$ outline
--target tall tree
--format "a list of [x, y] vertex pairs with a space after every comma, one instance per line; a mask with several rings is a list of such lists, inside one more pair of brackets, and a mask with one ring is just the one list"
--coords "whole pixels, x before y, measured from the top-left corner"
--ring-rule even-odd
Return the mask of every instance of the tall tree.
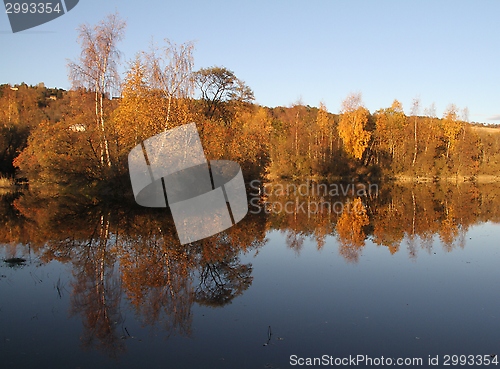
[[406, 118], [404, 114], [402, 105], [398, 100], [394, 100], [390, 108], [382, 109], [375, 113], [376, 123], [376, 134], [378, 145], [381, 150], [389, 152], [391, 158], [394, 162], [397, 152], [397, 148], [403, 139], [404, 134], [403, 129], [405, 124]]
[[131, 64], [126, 76], [122, 85], [122, 92], [119, 105], [114, 111], [112, 116], [115, 141], [117, 156], [122, 163], [126, 162], [127, 155], [131, 148], [135, 146], [145, 139], [161, 131], [161, 129], [155, 129], [153, 122], [151, 111], [156, 107], [153, 103], [157, 101], [153, 97], [146, 81], [146, 74], [145, 67], [141, 60], [137, 57]]
[[190, 41], [179, 45], [165, 38], [165, 45], [161, 47], [153, 47], [151, 51], [146, 54], [146, 58], [149, 75], [148, 77], [150, 86], [162, 93], [162, 97], [167, 99], [167, 109], [165, 121], [165, 129], [169, 129], [169, 123], [171, 119], [171, 111], [174, 100], [181, 100], [192, 97], [194, 90], [194, 78], [192, 70], [194, 63], [193, 50], [194, 52], [194, 43]]
[[224, 103], [233, 100], [242, 103], [252, 102], [254, 99], [253, 91], [235, 76], [234, 72], [224, 67], [219, 67], [215, 66], [208, 68], [203, 68], [196, 72], [196, 81], [201, 93], [201, 97], [205, 104], [205, 115], [210, 118], [214, 116], [216, 112], [222, 113], [222, 107]]
[[430, 106], [424, 109], [424, 119], [423, 121], [425, 125], [426, 133], [424, 140], [425, 144], [424, 153], [427, 153], [429, 148], [429, 143], [434, 137], [435, 142], [437, 135], [436, 131], [438, 128], [438, 124], [436, 123], [437, 119], [436, 108], [434, 101]]
[[418, 147], [417, 134], [417, 128], [418, 116], [420, 109], [420, 99], [416, 98], [413, 101], [412, 106], [411, 113], [410, 113], [413, 118], [414, 128], [414, 152], [412, 162], [412, 166], [415, 166], [415, 164], [417, 156]]
[[344, 144], [345, 151], [351, 156], [357, 159], [362, 159], [364, 152], [368, 147], [371, 136], [371, 132], [367, 130], [370, 113], [363, 105], [360, 93], [352, 93], [342, 103], [341, 115], [338, 127], [339, 134]]
[[[316, 119], [316, 124], [319, 131], [319, 146], [321, 161], [321, 165], [325, 165], [326, 159], [327, 147], [328, 147], [331, 155], [332, 147], [332, 129], [331, 124], [325, 104], [321, 101], [319, 108]], [[325, 139], [328, 138], [327, 144], [325, 144]]]
[[111, 97], [112, 90], [119, 85], [119, 76], [117, 68], [120, 61], [120, 53], [117, 47], [117, 43], [123, 39], [126, 26], [126, 22], [120, 19], [119, 14], [115, 13], [109, 15], [95, 26], [91, 26], [86, 24], [81, 25], [78, 30], [78, 40], [82, 48], [79, 60], [68, 64], [70, 79], [74, 88], [82, 87], [92, 91], [95, 95], [95, 117], [97, 126], [101, 133], [100, 146], [100, 157], [101, 165], [111, 167], [112, 163], [109, 150], [109, 142], [107, 136], [107, 131], [105, 122], [104, 99], [106, 96]]
[[458, 108], [454, 104], [450, 104], [444, 113], [442, 124], [443, 124], [443, 130], [446, 142], [446, 157], [449, 158], [450, 150], [454, 149], [459, 139], [459, 135], [463, 128], [462, 123], [459, 119], [458, 115], [459, 113]]

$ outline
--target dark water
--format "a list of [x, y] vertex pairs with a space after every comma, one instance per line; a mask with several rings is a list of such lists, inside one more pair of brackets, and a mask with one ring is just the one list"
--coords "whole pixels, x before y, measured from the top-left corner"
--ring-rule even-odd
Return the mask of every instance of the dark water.
[[[104, 204], [89, 198], [26, 193], [3, 195], [0, 207], [0, 368], [288, 368], [300, 358], [344, 358], [363, 354], [370, 358], [422, 358], [408, 367], [428, 367], [429, 356], [439, 359], [440, 368], [448, 355], [483, 355], [493, 361], [500, 348], [500, 242], [500, 185], [455, 184], [381, 187], [374, 193], [327, 196], [321, 193], [285, 194], [272, 190], [250, 206], [251, 212], [238, 225], [218, 235], [190, 245], [180, 246], [168, 210], [145, 209], [129, 204]], [[339, 202], [335, 211], [313, 211], [310, 204], [319, 204]], [[359, 361], [358, 367], [375, 367]], [[304, 208], [290, 205], [305, 202]]]

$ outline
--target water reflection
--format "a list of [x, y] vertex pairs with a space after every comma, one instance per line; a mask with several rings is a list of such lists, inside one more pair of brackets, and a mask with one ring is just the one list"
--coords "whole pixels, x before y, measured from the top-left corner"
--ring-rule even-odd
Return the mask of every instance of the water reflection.
[[98, 348], [115, 357], [124, 349], [124, 339], [130, 336], [123, 324], [123, 318], [120, 309], [122, 297], [127, 298], [144, 324], [162, 328], [166, 334], [190, 335], [192, 318], [191, 311], [193, 303], [214, 306], [222, 306], [229, 303], [248, 288], [252, 281], [252, 265], [240, 263], [239, 252], [260, 248], [265, 243], [265, 220], [258, 216], [250, 216], [238, 227], [234, 227], [226, 232], [190, 245], [180, 246], [171, 217], [166, 211], [153, 211], [135, 207], [96, 204], [89, 200], [65, 196], [45, 197], [32, 193], [4, 196], [1, 201], [2, 229], [0, 241], [5, 249], [5, 255], [11, 259], [18, 255], [36, 255], [44, 264], [54, 260], [71, 264], [73, 277], [71, 299], [71, 314], [81, 316], [84, 329], [81, 338], [83, 348]]
[[[55, 260], [71, 266], [72, 280], [70, 287], [70, 314], [80, 318], [83, 324], [80, 341], [83, 348], [100, 350], [116, 358], [126, 349], [126, 340], [133, 337], [128, 330], [122, 309], [124, 300], [128, 302], [143, 325], [154, 327], [165, 335], [192, 336], [193, 304], [215, 307], [227, 305], [250, 288], [253, 280], [253, 265], [241, 261], [242, 253], [259, 251], [267, 242], [266, 233], [277, 230], [284, 233], [287, 246], [299, 255], [306, 239], [313, 240], [318, 250], [335, 247], [346, 262], [358, 263], [368, 239], [393, 254], [407, 251], [409, 258], [416, 259], [420, 250], [432, 254], [436, 234], [447, 252], [464, 247], [466, 233], [470, 226], [487, 221], [499, 222], [500, 218], [500, 186], [493, 184], [441, 184], [404, 186], [398, 185], [382, 187], [377, 193], [334, 195], [312, 192], [300, 197], [295, 193], [268, 193], [253, 202], [253, 210], [236, 226], [210, 238], [181, 247], [168, 209], [146, 209], [130, 204], [101, 204], [92, 199], [70, 196], [49, 196], [32, 192], [3, 195], [0, 202], [0, 239], [6, 264], [15, 267], [24, 263], [9, 262], [23, 259], [28, 262], [35, 257], [43, 264]], [[302, 204], [341, 202], [342, 206], [333, 211], [327, 207], [304, 211], [300, 208], [288, 206], [289, 211], [271, 211], [265, 207], [266, 203], [285, 210], [289, 203]], [[328, 237], [336, 238], [337, 242], [327, 242]]]
[[[358, 191], [328, 197], [309, 190], [307, 196], [299, 196], [292, 190], [290, 194], [271, 191], [264, 202], [273, 206], [268, 212], [268, 229], [285, 232], [288, 247], [299, 252], [307, 236], [315, 240], [319, 251], [325, 246], [325, 238], [330, 235], [337, 237], [340, 255], [348, 262], [357, 262], [368, 238], [378, 245], [387, 247], [391, 254], [399, 252], [402, 246], [406, 244], [409, 258], [416, 258], [419, 249], [432, 252], [434, 235], [438, 235], [447, 252], [457, 247], [463, 247], [465, 234], [471, 225], [488, 221], [498, 222], [500, 201], [498, 197], [500, 190], [499, 184], [451, 183], [444, 182], [435, 184], [396, 185], [379, 187], [377, 191], [366, 191], [362, 196]], [[271, 209], [286, 209], [286, 203], [306, 204], [306, 211], [298, 207], [288, 207], [288, 211], [275, 212]], [[313, 211], [307, 211], [308, 204], [322, 204], [326, 202], [334, 205], [330, 208], [318, 206], [310, 207]], [[340, 200], [344, 206], [335, 206]]]

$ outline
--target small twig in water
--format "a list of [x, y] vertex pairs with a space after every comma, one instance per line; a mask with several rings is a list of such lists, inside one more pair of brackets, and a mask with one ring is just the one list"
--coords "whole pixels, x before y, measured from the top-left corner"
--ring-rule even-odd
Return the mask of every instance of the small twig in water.
[[270, 342], [271, 341], [272, 333], [271, 326], [268, 326], [268, 339], [266, 343], [264, 344], [263, 345], [263, 346], [267, 346]]

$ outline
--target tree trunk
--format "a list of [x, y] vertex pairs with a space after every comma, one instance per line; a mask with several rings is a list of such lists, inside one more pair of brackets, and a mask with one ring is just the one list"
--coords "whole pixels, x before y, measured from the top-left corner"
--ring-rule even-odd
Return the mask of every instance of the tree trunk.
[[[101, 124], [99, 112], [99, 93], [97, 88], [96, 87], [95, 96], [95, 113], [97, 129], [99, 131], [101, 131]], [[99, 146], [100, 152], [99, 151], [100, 160], [100, 164], [102, 168], [104, 165], [104, 155], [103, 142], [102, 137], [99, 137]]]
[[417, 118], [415, 115], [414, 120], [414, 153], [413, 157], [412, 166], [415, 166], [415, 161], [416, 163], [418, 145], [417, 138]]
[[103, 93], [101, 93], [100, 96], [100, 113], [99, 111], [100, 122], [102, 134], [102, 138], [104, 146], [104, 158], [108, 167], [111, 167], [112, 163], [111, 162], [109, 150], [109, 142], [108, 142], [105, 130], [104, 114], [103, 103]]
[[172, 95], [170, 93], [168, 97], [167, 112], [165, 127], [165, 130], [169, 129], [168, 128], [168, 126], [171, 108]]

